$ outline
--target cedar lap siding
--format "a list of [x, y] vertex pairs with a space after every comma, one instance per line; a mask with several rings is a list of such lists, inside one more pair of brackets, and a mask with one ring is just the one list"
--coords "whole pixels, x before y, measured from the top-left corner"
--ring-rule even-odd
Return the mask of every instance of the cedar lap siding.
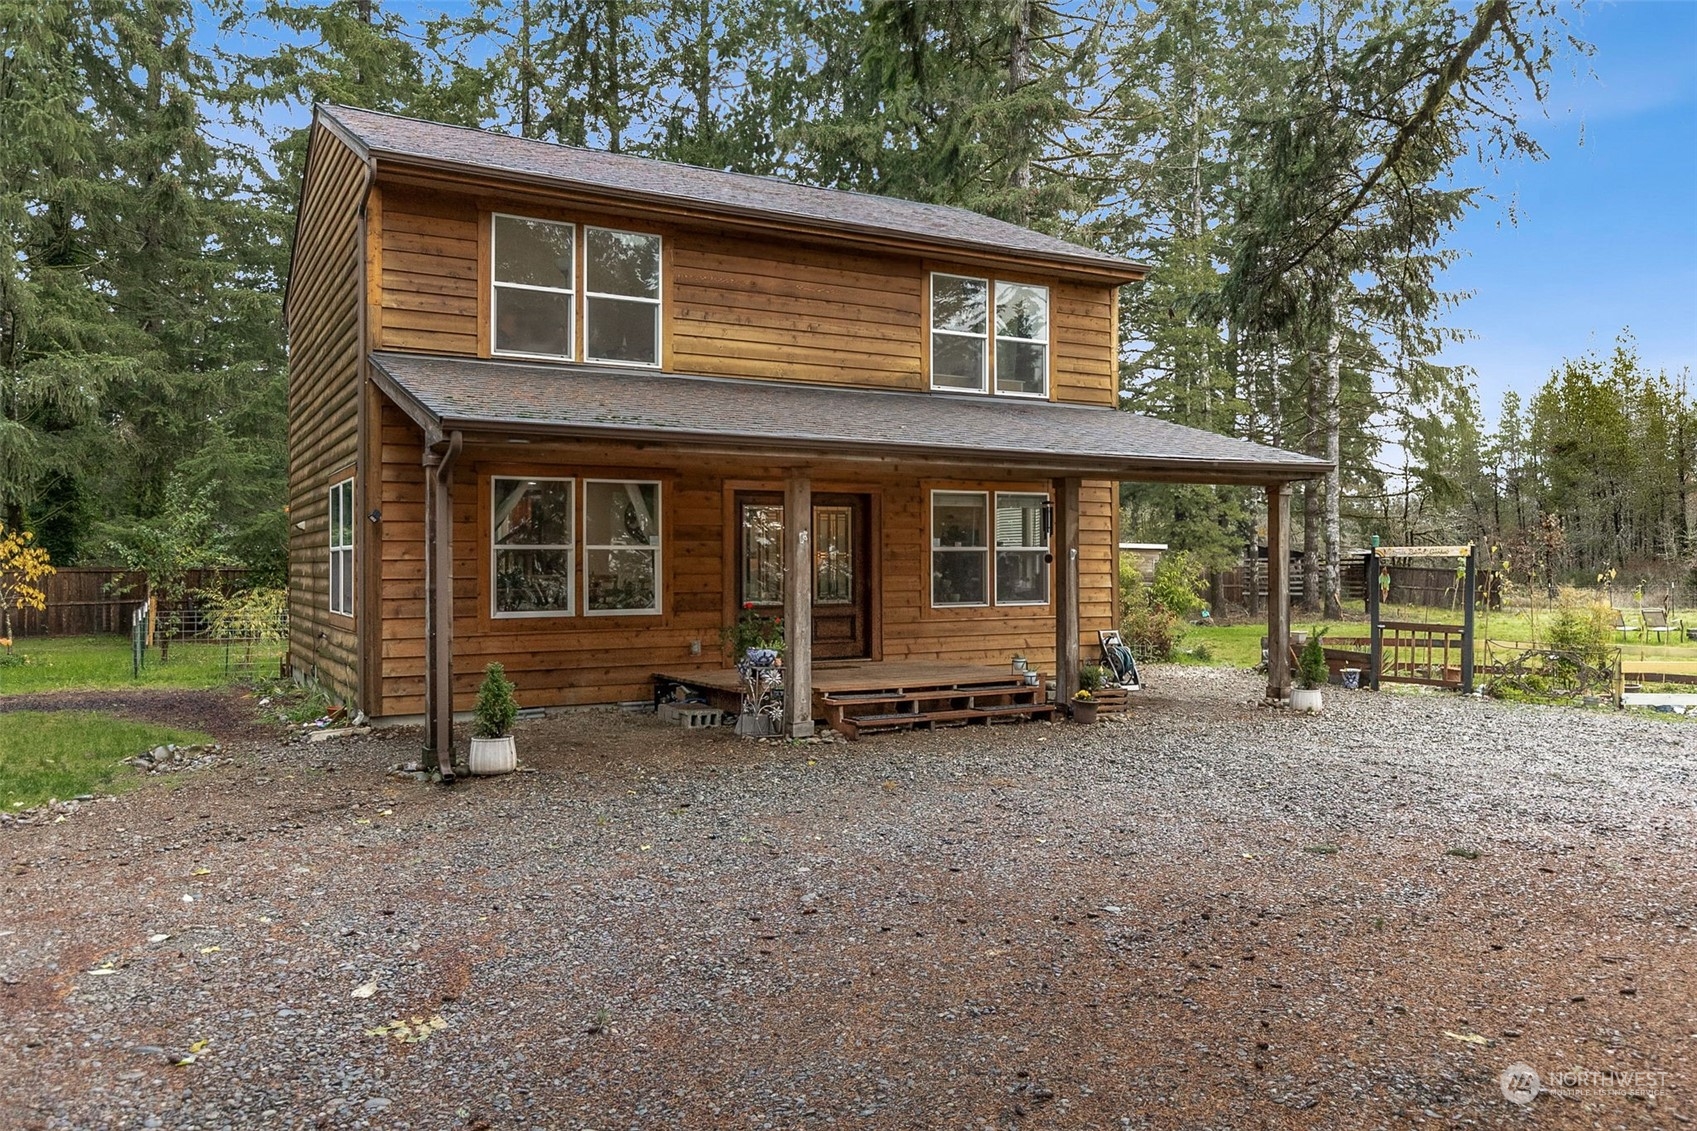
[[[471, 359], [453, 366], [497, 396], [510, 383], [492, 358], [492, 216], [496, 213], [575, 223], [574, 355], [583, 357], [582, 247], [588, 225], [660, 236], [660, 373], [925, 393], [930, 387], [930, 275], [934, 271], [1049, 288], [1049, 401], [1109, 407], [1116, 403], [1117, 286], [1142, 276], [1137, 265], [953, 209], [895, 203], [898, 220], [883, 231], [858, 219], [894, 202], [549, 145], [341, 108], [321, 107], [315, 116], [287, 301], [291, 366], [291, 664], [376, 718], [418, 717], [425, 708], [425, 440], [418, 409], [380, 391], [385, 358]], [[737, 612], [736, 494], [783, 491], [785, 474], [755, 455], [593, 438], [486, 434], [470, 438], [452, 465], [453, 708], [469, 709], [485, 663], [502, 661], [528, 707], [646, 699], [653, 671], [723, 667], [718, 633]], [[1044, 664], [1054, 655], [1053, 605], [932, 608], [929, 589], [930, 492], [934, 489], [1052, 491], [1052, 479], [988, 466], [949, 470], [893, 456], [882, 461], [810, 460], [813, 491], [864, 494], [872, 511], [870, 658], [1002, 663], [1017, 650]], [[660, 482], [659, 614], [584, 616], [582, 531], [577, 536], [573, 616], [492, 617], [491, 476], [571, 477], [580, 516], [586, 479]], [[1080, 490], [1080, 630], [1088, 655], [1115, 618], [1116, 485], [1087, 479]], [[330, 488], [352, 475], [353, 616], [331, 612]]]

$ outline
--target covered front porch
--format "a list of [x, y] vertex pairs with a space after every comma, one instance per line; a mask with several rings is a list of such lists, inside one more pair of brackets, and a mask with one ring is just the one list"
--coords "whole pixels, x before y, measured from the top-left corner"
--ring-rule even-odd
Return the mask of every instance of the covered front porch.
[[[1287, 559], [1289, 484], [1324, 472], [1325, 462], [1101, 407], [930, 393], [890, 392], [592, 367], [464, 360], [381, 353], [372, 356], [374, 384], [422, 432], [423, 697], [427, 747], [447, 751], [456, 699], [464, 705], [485, 656], [531, 663], [546, 653], [591, 666], [548, 669], [561, 684], [608, 675], [601, 649], [623, 656], [620, 676], [593, 685], [624, 688], [645, 649], [654, 657], [642, 672], [701, 680], [724, 665], [713, 638], [750, 592], [734, 531], [748, 529], [746, 506], [783, 514], [764, 600], [783, 619], [785, 734], [803, 738], [823, 718], [856, 725], [844, 697], [935, 694], [935, 708], [919, 714], [1027, 717], [1048, 712], [1045, 696], [1012, 687], [1006, 659], [1023, 646], [1068, 700], [1082, 662], [1096, 656], [1096, 628], [1114, 626], [1115, 480], [1233, 483], [1267, 488], [1270, 559], [1278, 570]], [[654, 582], [640, 594], [647, 615], [597, 615], [597, 577], [584, 576], [576, 597], [583, 607], [569, 623], [504, 619], [490, 613], [489, 493], [522, 476], [573, 476], [587, 505], [609, 477], [640, 501], [644, 564]], [[863, 573], [872, 585], [860, 629], [820, 593], [826, 517], [851, 509], [862, 502], [872, 551]], [[1274, 647], [1267, 696], [1283, 701], [1291, 688], [1286, 648]], [[1039, 513], [1041, 541], [1005, 548], [1003, 518], [1030, 524]], [[1033, 554], [1032, 568], [999, 593], [1001, 557]], [[883, 673], [834, 667], [848, 640]], [[1268, 611], [1268, 635], [1277, 642], [1288, 636], [1288, 607], [1275, 601]], [[598, 538], [582, 527], [586, 555], [597, 553]], [[924, 674], [922, 661], [933, 657], [951, 669]], [[1021, 593], [1018, 585], [1040, 574], [1039, 593]], [[1089, 594], [1090, 616], [1081, 620], [1081, 594]], [[608, 702], [568, 695], [557, 702]]]

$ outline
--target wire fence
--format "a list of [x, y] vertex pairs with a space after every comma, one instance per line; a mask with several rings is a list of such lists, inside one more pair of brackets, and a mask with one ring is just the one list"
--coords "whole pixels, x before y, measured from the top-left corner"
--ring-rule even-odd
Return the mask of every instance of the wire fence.
[[165, 662], [174, 650], [180, 662], [187, 653], [201, 669], [220, 670], [231, 682], [279, 675], [281, 655], [288, 633], [287, 609], [258, 611], [245, 615], [194, 607], [165, 611], [151, 617], [145, 604], [132, 613], [131, 640], [133, 676], [138, 679], [150, 663]]

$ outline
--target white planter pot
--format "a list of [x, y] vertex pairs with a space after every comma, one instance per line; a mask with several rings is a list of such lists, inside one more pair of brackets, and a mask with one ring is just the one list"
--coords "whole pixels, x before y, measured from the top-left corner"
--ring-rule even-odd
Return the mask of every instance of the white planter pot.
[[1290, 705], [1292, 709], [1312, 713], [1319, 713], [1322, 708], [1322, 689], [1318, 688], [1310, 689], [1296, 688], [1291, 691]]
[[516, 750], [513, 737], [509, 735], [496, 738], [471, 737], [468, 759], [469, 773], [473, 775], [495, 775], [511, 773], [516, 769]]

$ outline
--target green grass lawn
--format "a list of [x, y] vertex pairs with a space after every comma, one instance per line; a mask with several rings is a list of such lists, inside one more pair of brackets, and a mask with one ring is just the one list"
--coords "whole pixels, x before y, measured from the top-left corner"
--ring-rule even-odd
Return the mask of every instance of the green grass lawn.
[[17, 638], [8, 659], [0, 656], [0, 695], [59, 690], [99, 690], [149, 688], [199, 689], [227, 685], [252, 672], [262, 677], [276, 676], [282, 644], [255, 647], [250, 654], [239, 645], [228, 649], [221, 644], [180, 641], [172, 643], [168, 660], [161, 662], [159, 648], [149, 648], [140, 678], [134, 676], [129, 638], [117, 636], [83, 636], [79, 637]]
[[159, 744], [185, 745], [212, 741], [208, 734], [125, 720], [96, 712], [43, 712], [23, 711], [0, 714], [0, 806], [9, 811], [89, 793], [117, 792], [140, 780], [139, 774], [123, 760]]
[[[1259, 622], [1239, 625], [1188, 627], [1179, 641], [1175, 658], [1181, 662], [1230, 666], [1253, 667], [1260, 663], [1265, 624]], [[1488, 647], [1499, 653], [1515, 653], [1529, 648], [1534, 638], [1545, 642], [1554, 612], [1542, 609], [1535, 618], [1524, 610], [1481, 613], [1476, 619], [1475, 628], [1479, 660], [1485, 661]], [[1697, 672], [1697, 643], [1683, 637], [1664, 643], [1645, 642], [1637, 632], [1623, 640], [1617, 635], [1613, 642], [1622, 649], [1622, 661], [1627, 668], [1641, 667], [1671, 672]], [[1335, 622], [1293, 612], [1291, 623], [1292, 631], [1308, 631], [1318, 624], [1329, 637], [1366, 637], [1370, 632], [1364, 616]], [[1395, 607], [1384, 610], [1384, 620], [1421, 623], [1461, 625], [1461, 611], [1415, 607]], [[1673, 617], [1697, 629], [1697, 612]]]

